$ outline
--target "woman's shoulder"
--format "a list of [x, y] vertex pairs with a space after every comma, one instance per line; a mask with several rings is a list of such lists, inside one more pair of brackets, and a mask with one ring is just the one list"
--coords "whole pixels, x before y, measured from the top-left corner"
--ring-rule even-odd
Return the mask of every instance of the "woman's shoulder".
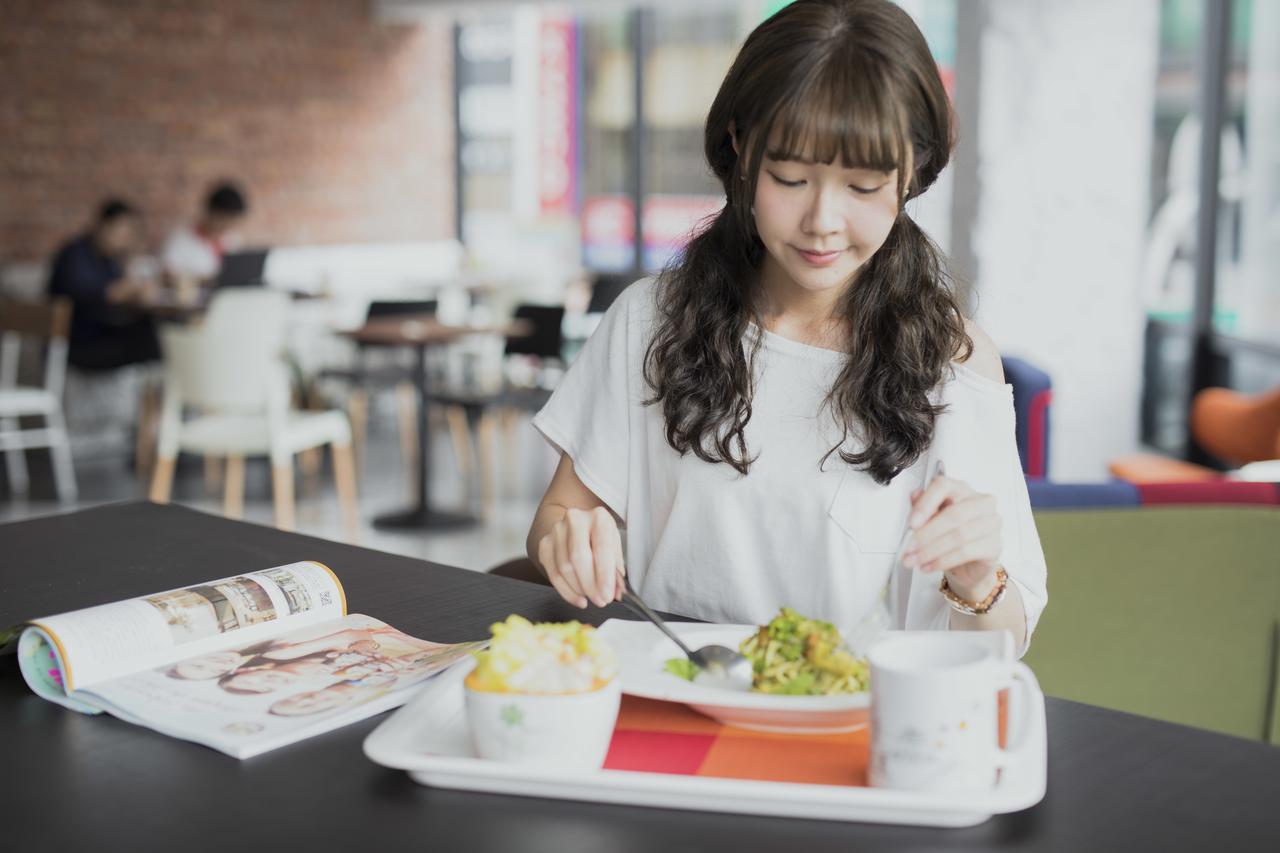
[[643, 338], [649, 332], [657, 312], [656, 305], [658, 287], [654, 275], [639, 279], [623, 288], [613, 300], [595, 327], [596, 331], [601, 331], [610, 336], [615, 334], [633, 336], [638, 330]]
[[1005, 382], [1001, 358], [998, 347], [990, 336], [973, 320], [965, 319], [965, 331], [973, 343], [972, 351], [962, 360], [958, 358], [952, 362], [954, 380], [946, 384], [951, 385], [958, 383], [962, 387], [981, 393], [1007, 395], [1010, 387]]
[[973, 343], [973, 348], [967, 358], [957, 363], [978, 376], [999, 384], [1004, 384], [1003, 368], [998, 347], [988, 334], [974, 320], [966, 319], [964, 323], [965, 331]]
[[622, 289], [611, 306], [609, 310], [620, 309], [629, 314], [644, 313], [651, 313], [655, 305], [657, 286], [657, 277], [650, 275], [639, 279]]

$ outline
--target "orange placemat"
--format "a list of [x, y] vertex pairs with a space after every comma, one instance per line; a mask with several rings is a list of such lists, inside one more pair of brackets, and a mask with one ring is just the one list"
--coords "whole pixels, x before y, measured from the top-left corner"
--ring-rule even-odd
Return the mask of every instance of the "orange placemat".
[[701, 776], [834, 785], [862, 786], [866, 785], [867, 729], [840, 735], [802, 735], [765, 733], [727, 727], [680, 704], [625, 696], [604, 768]]
[[[624, 695], [612, 742], [603, 769], [767, 781], [832, 785], [865, 786], [867, 782], [869, 728], [846, 734], [820, 735], [773, 734], [724, 726], [684, 705]], [[1002, 693], [999, 704], [1001, 741], [1005, 738], [1006, 696]]]

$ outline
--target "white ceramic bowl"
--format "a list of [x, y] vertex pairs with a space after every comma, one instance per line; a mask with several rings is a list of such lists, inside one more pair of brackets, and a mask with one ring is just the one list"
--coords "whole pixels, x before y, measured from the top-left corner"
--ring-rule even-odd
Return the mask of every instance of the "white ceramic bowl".
[[[725, 725], [759, 731], [794, 734], [824, 734], [850, 732], [866, 727], [869, 719], [870, 692], [822, 696], [797, 696], [727, 690], [690, 682], [664, 671], [665, 660], [683, 656], [678, 647], [650, 623], [610, 619], [599, 629], [602, 637], [618, 651], [620, 675], [626, 693], [642, 697], [683, 703]], [[714, 643], [737, 649], [741, 641], [760, 630], [757, 625], [711, 625], [692, 623], [672, 623], [669, 627], [692, 648]]]
[[567, 694], [536, 694], [480, 691], [465, 686], [465, 702], [472, 740], [477, 756], [487, 759], [568, 769], [597, 769], [602, 766], [609, 748], [620, 704], [620, 679], [615, 677], [608, 684], [591, 692]]

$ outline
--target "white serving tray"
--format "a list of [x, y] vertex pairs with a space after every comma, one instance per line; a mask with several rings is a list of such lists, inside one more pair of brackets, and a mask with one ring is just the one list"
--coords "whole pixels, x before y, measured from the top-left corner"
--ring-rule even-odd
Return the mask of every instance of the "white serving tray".
[[478, 759], [472, 749], [464, 708], [462, 681], [470, 667], [459, 665], [429, 681], [413, 699], [379, 726], [364, 742], [364, 753], [377, 764], [407, 771], [414, 780], [433, 787], [627, 805], [806, 818], [947, 827], [973, 826], [997, 814], [1020, 811], [1039, 803], [1046, 790], [1047, 748], [1043, 695], [1038, 693], [1031, 709], [1025, 762], [1006, 768], [997, 784], [987, 791], [964, 794], [909, 792], [862, 787], [760, 781], [616, 770], [581, 771], [544, 768]]

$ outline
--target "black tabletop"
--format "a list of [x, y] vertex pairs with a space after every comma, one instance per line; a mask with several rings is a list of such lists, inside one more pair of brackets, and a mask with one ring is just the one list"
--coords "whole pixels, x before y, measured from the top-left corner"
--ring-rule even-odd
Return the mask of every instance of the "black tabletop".
[[[1277, 850], [1280, 843], [1280, 749], [1057, 699], [1049, 699], [1049, 779], [1046, 800], [1026, 812], [996, 818], [977, 828], [945, 830], [674, 811], [436, 790], [416, 785], [405, 774], [374, 765], [363, 756], [360, 743], [384, 716], [244, 761], [112, 719], [75, 714], [29, 693], [12, 655], [0, 657], [0, 748], [6, 780], [0, 802], [0, 849], [336, 850], [527, 851], [777, 851], [969, 849], [1064, 850]], [[301, 559], [318, 559], [333, 568], [345, 583], [351, 611], [378, 617], [416, 636], [444, 642], [485, 637], [487, 625], [515, 611], [533, 619], [585, 618], [596, 623], [623, 611], [574, 611], [546, 588], [169, 507], [124, 504], [0, 526], [0, 625]]]

